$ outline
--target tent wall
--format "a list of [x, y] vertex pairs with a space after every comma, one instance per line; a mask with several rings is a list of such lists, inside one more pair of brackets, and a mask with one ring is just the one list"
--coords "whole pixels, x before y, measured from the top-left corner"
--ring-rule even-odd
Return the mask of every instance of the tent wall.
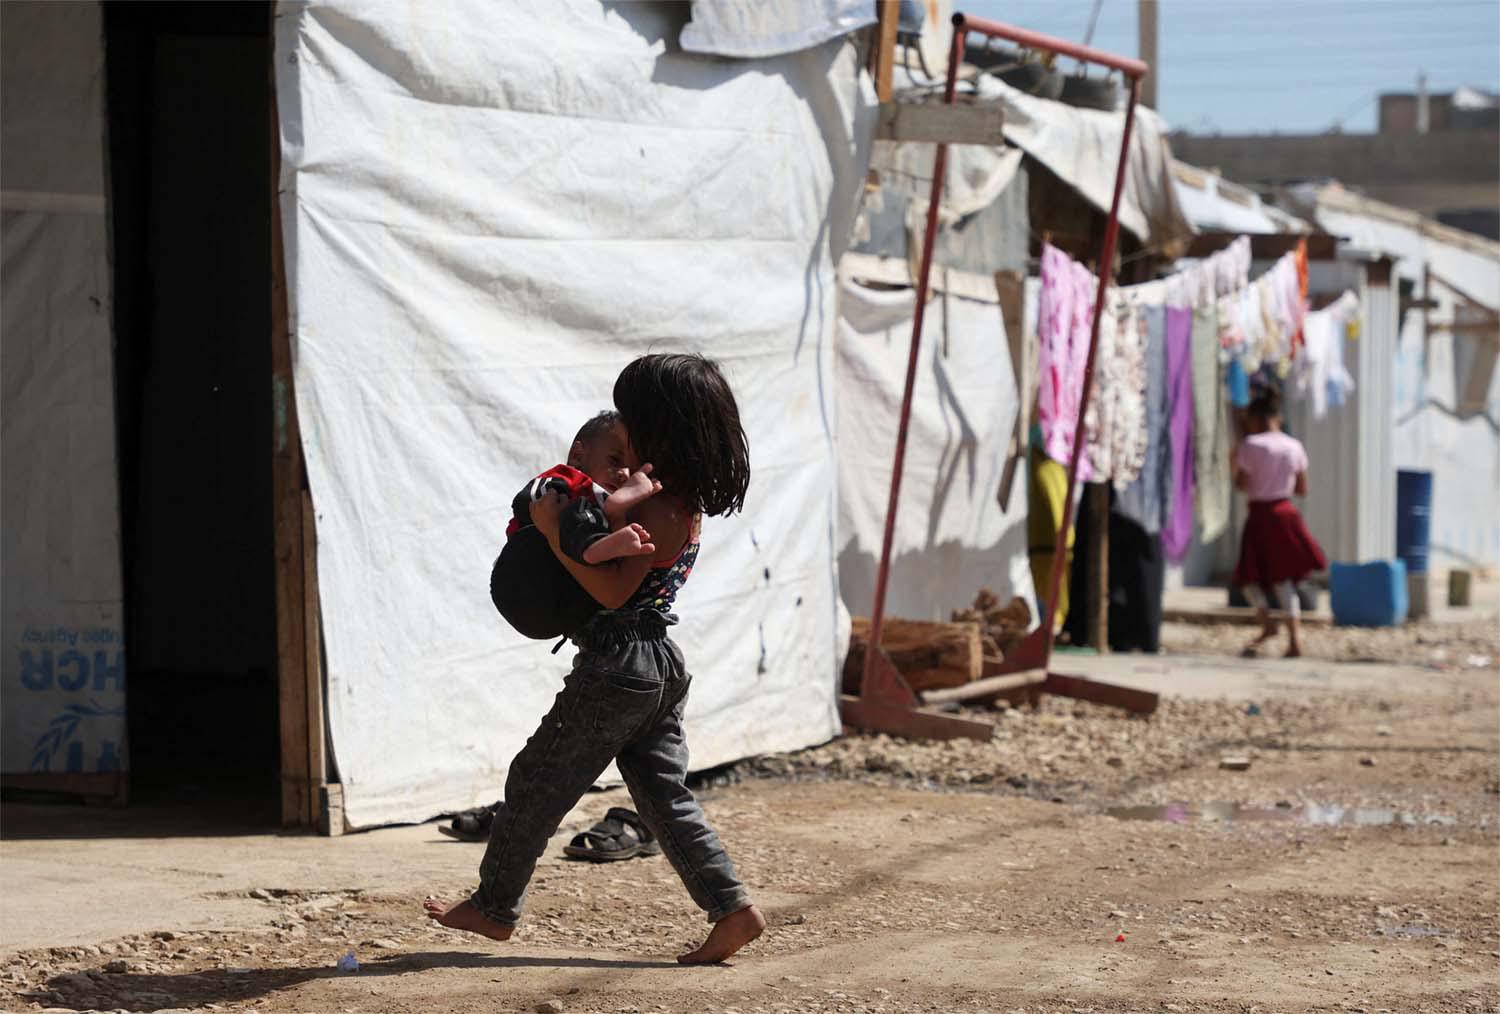
[[[999, 304], [939, 293], [926, 311], [887, 599], [888, 615], [947, 620], [952, 609], [969, 606], [980, 587], [1034, 601], [1026, 548], [1024, 474], [1018, 477], [1008, 513], [1001, 511], [997, 497], [1018, 408], [1017, 390]], [[846, 281], [841, 287], [837, 357], [839, 453], [839, 573], [844, 602], [853, 613], [867, 615], [871, 609], [888, 502], [891, 465], [908, 356], [915, 296], [911, 289], [880, 290]]]
[[0, 143], [0, 224], [0, 376], [3, 382], [3, 633], [0, 637], [4, 772], [74, 775], [73, 786], [108, 791], [125, 765], [125, 678], [107, 232], [104, 195], [103, 60], [100, 8], [93, 3], [5, 3], [0, 14], [0, 97], [4, 97]]
[[631, 357], [649, 350], [699, 350], [721, 359], [735, 385], [751, 444], [755, 479], [744, 515], [705, 522], [700, 563], [679, 600], [679, 637], [696, 680], [686, 715], [697, 767], [817, 742], [836, 733], [835, 684], [843, 637], [834, 565], [833, 264], [850, 229], [874, 114], [852, 45], [836, 42], [775, 59], [737, 62], [682, 53], [676, 46], [687, 6], [536, 1], [497, 9], [478, 0], [434, 9], [366, 1], [279, 7], [275, 57], [282, 149], [281, 193], [297, 410], [316, 520], [331, 742], [351, 826], [415, 819], [500, 796], [507, 764], [559, 688], [566, 661], [508, 631], [490, 605], [486, 584], [517, 487], [562, 456], [578, 423], [609, 403], [613, 377]]

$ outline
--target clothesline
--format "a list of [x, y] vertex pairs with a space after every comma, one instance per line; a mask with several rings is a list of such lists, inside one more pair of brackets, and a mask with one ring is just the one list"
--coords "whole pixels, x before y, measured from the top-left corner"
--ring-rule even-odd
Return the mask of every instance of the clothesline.
[[[1284, 380], [1290, 373], [1296, 389], [1311, 399], [1315, 415], [1343, 402], [1354, 383], [1343, 366], [1341, 341], [1335, 340], [1358, 307], [1353, 293], [1315, 314], [1307, 311], [1307, 260], [1305, 243], [1277, 260], [1269, 270], [1252, 281], [1250, 240], [1242, 236], [1220, 251], [1163, 279], [1107, 290], [1095, 358], [1095, 384], [1085, 416], [1078, 476], [1085, 481], [1112, 481], [1119, 496], [1119, 508], [1153, 533], [1161, 531], [1168, 556], [1180, 560], [1187, 550], [1195, 521], [1205, 542], [1214, 538], [1227, 526], [1229, 509], [1230, 404], [1248, 398], [1248, 378], [1267, 364]], [[1097, 281], [1092, 271], [1048, 243], [1043, 246], [1038, 317], [1039, 412], [1045, 454], [1054, 460], [1066, 462], [1072, 454], [1083, 375], [1088, 354]]]

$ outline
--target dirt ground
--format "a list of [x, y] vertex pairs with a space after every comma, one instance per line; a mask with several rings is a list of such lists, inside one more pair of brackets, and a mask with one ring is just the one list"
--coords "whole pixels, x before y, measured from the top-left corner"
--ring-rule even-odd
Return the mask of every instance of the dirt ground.
[[[555, 845], [624, 798], [618, 790], [590, 795], [539, 867], [523, 928], [500, 946], [429, 925], [418, 913], [422, 897], [466, 888], [482, 847], [448, 842], [430, 825], [330, 839], [266, 836], [250, 841], [35, 841], [6, 834], [5, 866], [54, 871], [60, 891], [86, 857], [110, 854], [141, 879], [97, 900], [139, 909], [113, 915], [153, 931], [91, 935], [112, 913], [61, 906], [54, 917], [86, 924], [54, 927], [36, 906], [6, 922], [0, 1004], [5, 1010], [522, 1011], [760, 1014], [779, 1012], [1500, 1011], [1500, 683], [1493, 668], [1408, 669], [1375, 690], [1314, 695], [1292, 691], [1257, 701], [1169, 697], [1150, 719], [1047, 697], [1037, 710], [988, 710], [998, 729], [990, 743], [917, 743], [854, 735], [815, 749], [746, 762], [712, 780], [700, 796], [770, 920], [769, 932], [728, 966], [685, 970], [671, 960], [707, 929], [662, 858], [598, 865], [563, 861]], [[1245, 772], [1220, 767], [1230, 753], [1250, 758]], [[8, 808], [8, 827], [39, 818]], [[352, 948], [359, 972], [333, 967]], [[30, 947], [26, 940], [70, 939], [68, 946]]]
[[[1427, 621], [1386, 628], [1364, 628], [1306, 625], [1303, 630], [1304, 654], [1310, 658], [1354, 662], [1397, 662], [1435, 671], [1500, 668], [1500, 623], [1492, 616], [1445, 623]], [[1162, 651], [1174, 654], [1237, 654], [1251, 639], [1259, 628], [1224, 624], [1164, 623], [1162, 629]], [[1263, 652], [1269, 657], [1285, 647], [1285, 633]]]

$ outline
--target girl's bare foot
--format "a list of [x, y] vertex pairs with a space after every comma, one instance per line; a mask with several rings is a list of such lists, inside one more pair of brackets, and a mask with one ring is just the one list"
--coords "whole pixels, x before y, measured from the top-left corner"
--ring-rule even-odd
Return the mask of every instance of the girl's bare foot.
[[707, 940], [697, 949], [679, 956], [678, 961], [684, 964], [706, 964], [722, 962], [762, 934], [766, 925], [765, 919], [753, 904], [727, 916], [715, 923]]
[[429, 898], [424, 903], [424, 909], [428, 917], [443, 926], [474, 933], [499, 941], [509, 940], [513, 932], [513, 927], [502, 925], [486, 917], [467, 899], [451, 904], [447, 904], [437, 899]]
[[1277, 634], [1277, 627], [1274, 623], [1264, 620], [1260, 634], [1241, 651], [1241, 657], [1252, 658], [1258, 657], [1260, 648], [1265, 644], [1275, 638]]
[[651, 555], [656, 551], [649, 532], [639, 524], [632, 523], [593, 542], [584, 553], [585, 561], [591, 564], [600, 564], [611, 560], [634, 556]]

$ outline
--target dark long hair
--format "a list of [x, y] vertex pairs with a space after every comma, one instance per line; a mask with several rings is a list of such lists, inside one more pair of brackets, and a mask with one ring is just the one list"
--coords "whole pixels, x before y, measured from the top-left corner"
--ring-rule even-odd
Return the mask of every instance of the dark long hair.
[[649, 462], [666, 489], [683, 501], [690, 509], [713, 517], [742, 510], [750, 478], [748, 445], [732, 390], [715, 362], [697, 354], [654, 354], [639, 357], [624, 368], [614, 385], [613, 398], [629, 432], [634, 449], [642, 462]]

